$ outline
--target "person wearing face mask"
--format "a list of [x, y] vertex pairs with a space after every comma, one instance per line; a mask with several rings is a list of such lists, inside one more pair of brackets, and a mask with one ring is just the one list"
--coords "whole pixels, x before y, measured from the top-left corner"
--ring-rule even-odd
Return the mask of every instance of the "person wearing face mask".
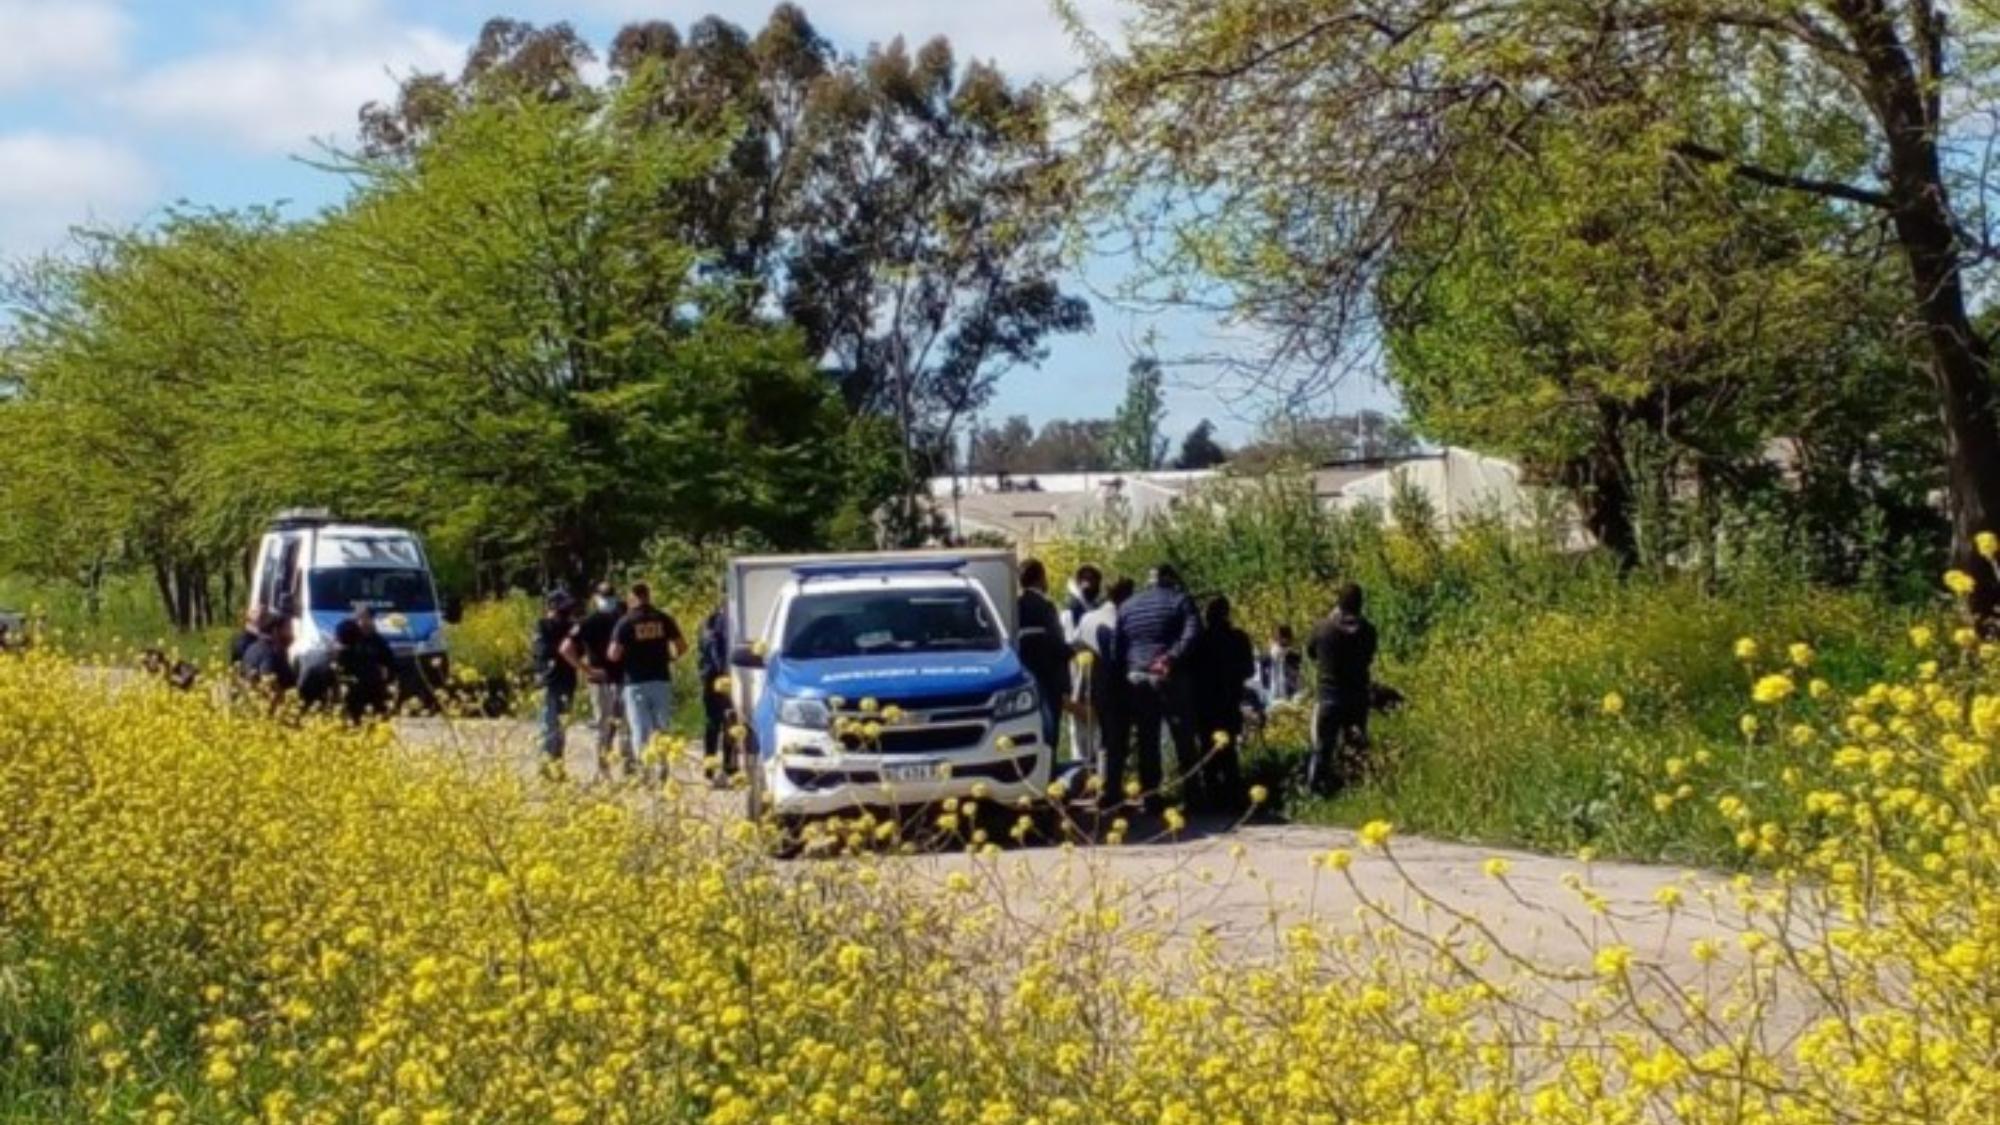
[[625, 608], [614, 586], [605, 581], [594, 589], [588, 611], [565, 642], [568, 657], [583, 667], [593, 713], [596, 759], [600, 775], [609, 778], [614, 750], [618, 752], [627, 777], [637, 776], [637, 758], [623, 727], [621, 695], [622, 678], [620, 666], [610, 658], [612, 635]]

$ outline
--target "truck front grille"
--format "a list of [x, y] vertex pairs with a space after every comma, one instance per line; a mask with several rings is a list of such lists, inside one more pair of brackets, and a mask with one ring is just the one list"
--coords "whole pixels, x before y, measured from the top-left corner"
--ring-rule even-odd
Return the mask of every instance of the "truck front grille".
[[881, 732], [879, 740], [880, 752], [884, 754], [917, 754], [959, 751], [977, 748], [984, 740], [987, 730], [985, 723], [962, 723], [958, 724], [921, 727], [886, 727]]

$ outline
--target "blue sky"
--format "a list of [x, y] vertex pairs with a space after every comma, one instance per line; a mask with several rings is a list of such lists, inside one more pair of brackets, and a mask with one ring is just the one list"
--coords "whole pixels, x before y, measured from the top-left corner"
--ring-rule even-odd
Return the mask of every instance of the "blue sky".
[[[455, 70], [482, 21], [499, 13], [540, 22], [567, 20], [599, 47], [629, 18], [666, 18], [683, 27], [712, 12], [750, 28], [760, 24], [776, 0], [219, 0], [0, 0], [0, 254], [10, 259], [58, 247], [68, 226], [82, 222], [142, 222], [173, 200], [222, 206], [283, 202], [302, 215], [338, 201], [341, 184], [299, 161], [321, 141], [347, 138], [360, 104], [392, 93], [397, 77], [418, 70]], [[856, 51], [900, 33], [914, 40], [945, 33], [959, 49], [997, 60], [1010, 74], [1059, 80], [1075, 70], [1075, 56], [1045, 0], [809, 0], [801, 6], [841, 49]], [[1140, 341], [1157, 335], [1163, 355], [1242, 351], [1241, 336], [1217, 322], [1188, 314], [1158, 316], [1099, 300], [1094, 334], [1058, 339], [1042, 368], [1011, 373], [989, 415], [1028, 414], [1033, 420], [1109, 414], [1122, 394], [1124, 371]], [[1258, 407], [1217, 391], [1214, 376], [1191, 367], [1170, 392], [1170, 428], [1177, 434], [1207, 416], [1235, 438], [1247, 432]], [[1113, 290], [1125, 270], [1120, 260], [1090, 262], [1084, 276], [1100, 290]], [[1117, 0], [1082, 0], [1081, 9], [1099, 28], [1115, 27]], [[1358, 386], [1341, 397], [1346, 408], [1384, 405], [1380, 390]]]

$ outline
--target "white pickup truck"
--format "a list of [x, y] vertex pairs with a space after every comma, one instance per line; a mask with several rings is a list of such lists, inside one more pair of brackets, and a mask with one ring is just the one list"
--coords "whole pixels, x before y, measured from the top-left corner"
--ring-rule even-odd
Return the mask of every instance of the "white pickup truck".
[[1002, 803], [1043, 797], [1050, 782], [1052, 749], [1041, 740], [1037, 690], [1013, 651], [1017, 583], [1014, 556], [1004, 549], [847, 555], [739, 558], [730, 562], [727, 583], [734, 706], [747, 731], [751, 813], [797, 818], [924, 804], [981, 792]]

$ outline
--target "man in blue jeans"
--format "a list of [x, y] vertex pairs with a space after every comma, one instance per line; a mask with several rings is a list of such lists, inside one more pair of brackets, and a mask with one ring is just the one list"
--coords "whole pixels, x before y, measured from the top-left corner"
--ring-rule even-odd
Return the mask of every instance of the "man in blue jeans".
[[545, 775], [553, 779], [559, 778], [563, 770], [566, 714], [575, 696], [578, 680], [576, 663], [564, 649], [575, 628], [576, 602], [566, 590], [555, 589], [546, 596], [544, 616], [537, 622], [532, 648], [533, 660], [542, 691], [541, 732]]
[[[623, 669], [623, 697], [632, 748], [647, 762], [650, 742], [667, 728], [672, 712], [671, 663], [686, 652], [686, 641], [675, 619], [652, 605], [650, 587], [644, 583], [634, 583], [630, 590], [632, 606], [614, 629], [608, 656]], [[664, 763], [656, 763], [662, 767], [654, 773], [664, 774]]]

